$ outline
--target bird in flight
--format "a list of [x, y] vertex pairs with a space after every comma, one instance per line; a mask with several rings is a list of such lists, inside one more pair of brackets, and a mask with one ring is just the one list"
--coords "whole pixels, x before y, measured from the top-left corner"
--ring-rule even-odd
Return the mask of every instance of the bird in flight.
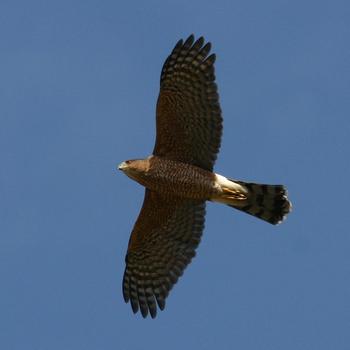
[[273, 185], [250, 183], [231, 179], [213, 172], [213, 168], [220, 146], [222, 131], [222, 117], [214, 70], [215, 54], [210, 54], [211, 44], [205, 42], [203, 36], [196, 40], [191, 34], [185, 41], [179, 40], [165, 62], [161, 72], [160, 89], [156, 112], [156, 141], [152, 155], [144, 159], [128, 160], [121, 163], [118, 168], [131, 178], [145, 187], [145, 194], [142, 208], [132, 231], [125, 260], [126, 266], [123, 281], [123, 295], [126, 302], [130, 302], [134, 314], [140, 310], [143, 317], [156, 317], [158, 307], [163, 311], [168, 294], [194, 256], [204, 228], [206, 201], [222, 203], [273, 224], [280, 223], [291, 208], [285, 188], [281, 185]]

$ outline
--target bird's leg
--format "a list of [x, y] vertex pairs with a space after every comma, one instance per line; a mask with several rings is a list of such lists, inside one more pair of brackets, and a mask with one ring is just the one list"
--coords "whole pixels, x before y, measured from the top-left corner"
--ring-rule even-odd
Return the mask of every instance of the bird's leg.
[[237, 190], [226, 187], [222, 187], [223, 194], [225, 198], [235, 200], [246, 200], [247, 198], [247, 196], [243, 193]]

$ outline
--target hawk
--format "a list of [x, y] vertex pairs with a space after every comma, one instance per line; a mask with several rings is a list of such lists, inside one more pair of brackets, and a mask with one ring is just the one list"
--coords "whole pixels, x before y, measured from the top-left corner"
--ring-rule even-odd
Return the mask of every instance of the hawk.
[[130, 160], [121, 163], [118, 168], [131, 178], [145, 187], [145, 195], [142, 208], [131, 234], [125, 259], [126, 267], [123, 279], [123, 295], [126, 302], [130, 302], [134, 314], [140, 310], [143, 318], [150, 314], [153, 319], [157, 312], [157, 306], [163, 311], [168, 294], [194, 256], [204, 228], [206, 201], [219, 202], [274, 224], [280, 223], [290, 210], [291, 204], [287, 198], [286, 189], [281, 185], [272, 185], [249, 183], [231, 179], [213, 172], [213, 168], [220, 146], [222, 130], [222, 118], [214, 71], [215, 54], [209, 55], [211, 44], [205, 42], [203, 36], [195, 41], [192, 34], [184, 42], [180, 39], [163, 65], [160, 81], [160, 91], [157, 103], [156, 118], [156, 141], [152, 155], [144, 159]]

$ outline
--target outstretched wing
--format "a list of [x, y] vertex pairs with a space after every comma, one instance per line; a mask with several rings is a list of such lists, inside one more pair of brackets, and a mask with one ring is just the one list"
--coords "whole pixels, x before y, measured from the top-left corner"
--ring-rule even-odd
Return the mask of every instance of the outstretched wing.
[[181, 39], [176, 45], [172, 52], [165, 62], [162, 70], [160, 84], [160, 92], [157, 104], [157, 130], [155, 147], [153, 153], [155, 155], [192, 164], [211, 171], [217, 156], [220, 146], [222, 130], [222, 119], [214, 71], [215, 54], [208, 55], [211, 48], [210, 42], [205, 44], [202, 36], [195, 42], [192, 34], [184, 43]]
[[153, 319], [156, 315], [157, 309], [156, 302], [162, 311], [165, 306], [165, 300], [169, 292], [191, 260], [195, 255], [195, 250], [199, 243], [204, 226], [205, 216], [205, 202], [200, 201], [186, 200], [171, 197], [167, 198], [160, 194], [146, 189], [144, 203], [131, 235], [126, 258], [126, 267], [123, 280], [123, 294], [126, 302], [130, 302], [134, 314], [140, 309], [143, 317], [147, 317], [148, 311]]

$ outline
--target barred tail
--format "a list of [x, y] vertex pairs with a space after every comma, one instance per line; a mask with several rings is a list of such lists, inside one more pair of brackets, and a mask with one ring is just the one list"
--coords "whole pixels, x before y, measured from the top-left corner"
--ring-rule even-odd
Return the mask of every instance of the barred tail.
[[271, 185], [251, 183], [246, 183], [242, 181], [233, 180], [229, 180], [237, 183], [248, 190], [247, 199], [238, 204], [236, 200], [234, 204], [225, 203], [230, 206], [266, 221], [272, 224], [279, 224], [291, 210], [291, 204], [287, 197], [287, 192], [283, 185]]

